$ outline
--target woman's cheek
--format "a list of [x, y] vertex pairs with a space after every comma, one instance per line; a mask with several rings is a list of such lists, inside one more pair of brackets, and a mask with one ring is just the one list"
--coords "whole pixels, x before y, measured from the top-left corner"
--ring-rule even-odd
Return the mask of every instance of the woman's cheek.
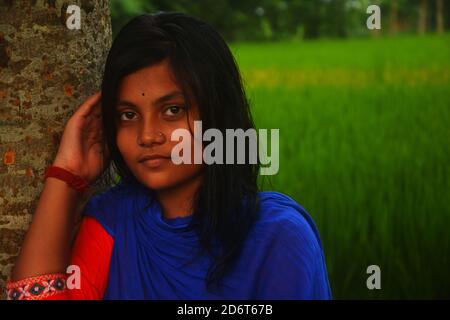
[[129, 158], [133, 153], [131, 149], [133, 148], [132, 139], [132, 137], [129, 132], [127, 132], [123, 130], [119, 130], [117, 133], [117, 137], [116, 142], [117, 140], [117, 146], [123, 158], [128, 162], [129, 162], [128, 156]]

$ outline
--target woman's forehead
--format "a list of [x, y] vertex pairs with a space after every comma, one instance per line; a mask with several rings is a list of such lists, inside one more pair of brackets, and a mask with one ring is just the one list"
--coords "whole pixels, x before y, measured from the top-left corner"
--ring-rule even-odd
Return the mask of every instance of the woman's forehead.
[[119, 95], [126, 94], [137, 94], [142, 95], [143, 92], [146, 95], [155, 97], [165, 95], [169, 92], [177, 91], [182, 92], [183, 90], [178, 84], [168, 62], [165, 60], [161, 62], [138, 70], [126, 76], [122, 79], [119, 91]]

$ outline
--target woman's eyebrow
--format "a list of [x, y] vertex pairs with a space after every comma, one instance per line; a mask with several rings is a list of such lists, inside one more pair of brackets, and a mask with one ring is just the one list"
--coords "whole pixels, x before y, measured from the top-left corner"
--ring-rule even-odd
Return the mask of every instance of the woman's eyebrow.
[[177, 90], [175, 91], [173, 91], [154, 100], [153, 103], [155, 105], [161, 104], [175, 98], [184, 98], [184, 94], [181, 92]]
[[137, 105], [126, 100], [119, 100], [116, 105], [116, 107], [124, 106], [125, 107], [129, 107], [133, 108], [138, 109]]
[[[162, 104], [175, 98], [184, 98], [184, 94], [182, 92], [178, 91], [173, 91], [171, 92], [160, 97], [159, 97], [152, 102], [153, 105], [157, 105]], [[118, 100], [116, 107], [123, 106], [134, 108], [137, 109], [140, 108], [135, 104], [129, 101], [125, 100]]]

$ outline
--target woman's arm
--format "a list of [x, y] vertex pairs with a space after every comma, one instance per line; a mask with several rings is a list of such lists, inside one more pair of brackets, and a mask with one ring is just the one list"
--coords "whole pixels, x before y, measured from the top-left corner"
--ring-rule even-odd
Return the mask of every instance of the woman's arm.
[[[80, 195], [63, 181], [49, 176], [45, 181], [44, 188], [33, 216], [31, 225], [26, 235], [15, 266], [12, 272], [12, 279], [16, 280], [39, 275], [65, 271], [70, 258], [70, 241], [74, 225], [76, 209], [81, 200]], [[83, 178], [91, 183], [97, 179], [106, 166], [108, 155], [104, 150], [103, 135], [100, 106], [99, 104], [101, 95], [97, 93], [86, 100], [75, 112], [66, 124], [59, 148], [53, 164]]]
[[32, 222], [23, 242], [20, 253], [16, 261], [15, 266], [12, 271], [11, 279], [15, 281], [34, 276], [52, 273], [65, 273], [70, 259], [70, 251], [71, 237], [75, 221], [75, 214], [77, 206], [80, 200], [80, 194], [75, 190], [70, 187], [63, 181], [55, 178], [49, 177], [45, 182], [43, 191], [39, 200], [37, 208], [33, 216]]
[[[82, 220], [76, 239], [71, 251], [70, 265], [77, 267], [77, 271], [69, 275], [64, 273], [50, 274], [45, 274], [40, 277], [27, 278], [23, 281], [8, 281], [7, 286], [7, 291], [8, 299], [41, 300], [83, 300], [90, 299], [97, 300], [102, 299], [106, 290], [108, 279], [110, 262], [113, 246], [113, 239], [96, 219], [86, 215]], [[79, 288], [75, 287], [70, 287], [74, 284], [79, 284]]]

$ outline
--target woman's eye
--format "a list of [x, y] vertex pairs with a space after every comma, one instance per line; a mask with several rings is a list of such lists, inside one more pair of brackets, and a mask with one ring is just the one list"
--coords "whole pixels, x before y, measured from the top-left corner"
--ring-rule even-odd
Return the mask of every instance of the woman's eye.
[[180, 106], [174, 106], [176, 105], [172, 106], [171, 106], [166, 109], [165, 108], [164, 114], [170, 116], [174, 116], [178, 115], [182, 112], [184, 108]]
[[[123, 112], [119, 114], [120, 118], [120, 120], [126, 120], [124, 121], [132, 120], [132, 117], [136, 114], [133, 112]], [[125, 119], [124, 117], [125, 115]]]

